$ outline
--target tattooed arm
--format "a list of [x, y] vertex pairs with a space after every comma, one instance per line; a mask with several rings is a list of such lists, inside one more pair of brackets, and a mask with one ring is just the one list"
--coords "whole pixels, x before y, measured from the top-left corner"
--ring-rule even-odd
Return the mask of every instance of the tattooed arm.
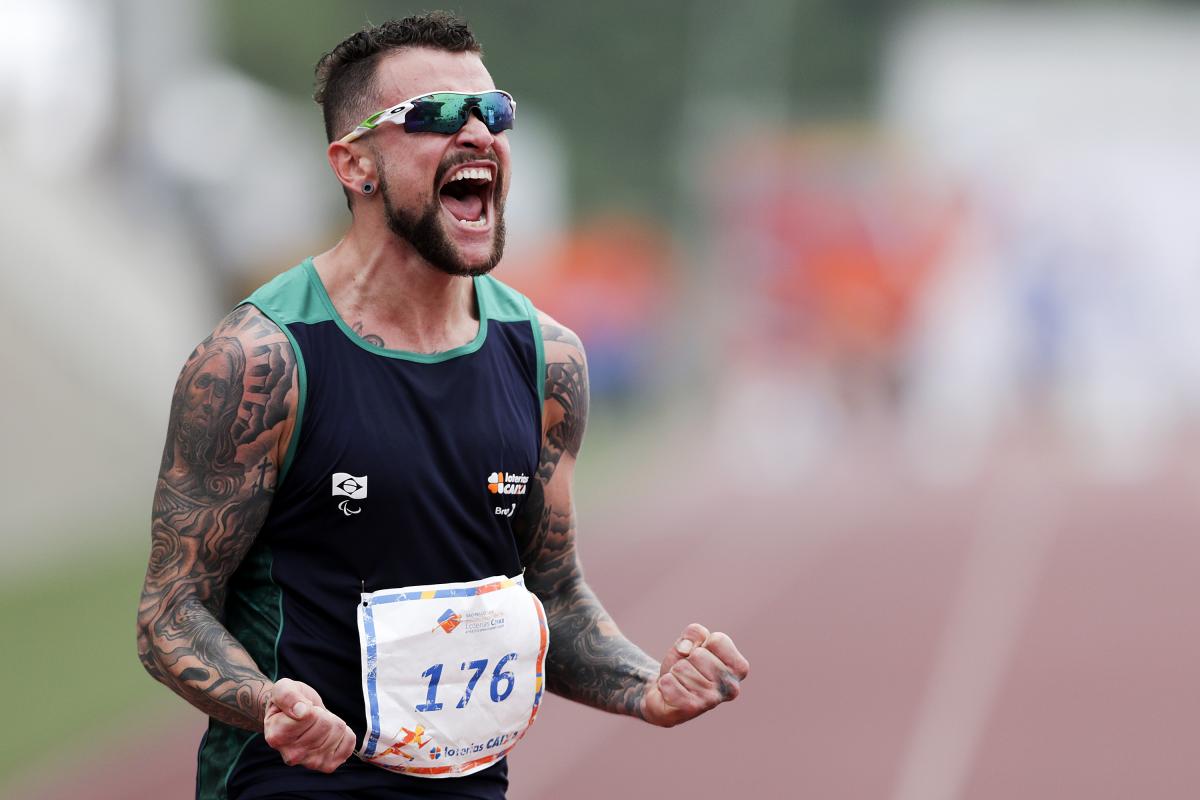
[[287, 762], [330, 773], [351, 754], [356, 739], [348, 726], [325, 708], [318, 694], [308, 685], [286, 678], [272, 682], [221, 622], [228, 581], [251, 546], [265, 520], [295, 423], [298, 392], [295, 354], [282, 331], [252, 306], [236, 308], [194, 352], [183, 368], [174, 394], [153, 509], [151, 553], [138, 613], [138, 654], [147, 671], [197, 708], [227, 724], [265, 733], [265, 739]]
[[624, 637], [584, 580], [575, 547], [576, 525], [572, 494], [573, 469], [582, 444], [588, 410], [588, 385], [586, 359], [578, 336], [541, 313], [546, 368], [542, 450], [538, 470], [516, 527], [527, 586], [539, 596], [546, 610], [551, 642], [547, 658], [548, 689], [560, 695], [608, 711], [636, 716], [657, 725], [673, 726], [736, 696], [749, 666], [725, 633], [711, 633], [700, 624], [689, 625], [663, 662], [658, 662]]
[[147, 672], [207, 714], [226, 723], [261, 731], [272, 684], [238, 641], [220, 624], [227, 582], [253, 542], [266, 517], [282, 457], [294, 423], [297, 394], [295, 357], [284, 334], [254, 308], [244, 305], [231, 313], [193, 353], [183, 368], [175, 390], [153, 508], [151, 553], [138, 613], [139, 656]]

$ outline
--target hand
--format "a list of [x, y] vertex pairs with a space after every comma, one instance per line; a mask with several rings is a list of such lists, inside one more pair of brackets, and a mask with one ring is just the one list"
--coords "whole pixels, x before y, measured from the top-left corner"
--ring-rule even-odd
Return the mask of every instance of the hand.
[[736, 698], [740, 692], [740, 683], [749, 673], [749, 663], [737, 649], [730, 637], [723, 633], [711, 633], [704, 626], [694, 623], [688, 626], [661, 664], [659, 676], [646, 690], [642, 704], [643, 717], [653, 724], [670, 727], [689, 720], [713, 708], [722, 702]]
[[350, 727], [342, 720], [325, 708], [318, 693], [306, 684], [286, 678], [275, 683], [264, 717], [264, 735], [268, 744], [280, 753], [285, 764], [302, 766], [329, 774], [337, 769], [353, 752], [357, 739]]

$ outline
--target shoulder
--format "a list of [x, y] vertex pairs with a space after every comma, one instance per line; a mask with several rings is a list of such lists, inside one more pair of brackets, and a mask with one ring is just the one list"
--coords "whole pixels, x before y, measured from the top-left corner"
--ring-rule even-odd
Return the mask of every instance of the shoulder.
[[212, 333], [198, 349], [203, 348], [205, 344], [217, 339], [235, 339], [242, 349], [248, 353], [269, 344], [276, 343], [286, 348], [287, 353], [291, 353], [291, 344], [281, 327], [258, 307], [248, 301], [235, 308], [217, 324]]
[[317, 323], [331, 318], [331, 312], [316, 281], [310, 258], [280, 273], [254, 291], [242, 302], [260, 310], [260, 315], [282, 325], [294, 323]]
[[535, 312], [533, 305], [529, 298], [517, 290], [491, 275], [482, 275], [475, 278], [475, 286], [481, 306], [485, 306], [488, 318], [497, 321], [519, 322], [532, 318]]
[[165, 485], [190, 498], [227, 498], [246, 487], [246, 472], [267, 460], [274, 465], [282, 464], [282, 443], [290, 441], [297, 404], [297, 365], [290, 342], [277, 325], [251, 305], [241, 305], [219, 322], [211, 334], [195, 348], [181, 370], [172, 402], [166, 446], [163, 455], [161, 478]]
[[535, 306], [528, 297], [491, 276], [482, 276], [477, 283], [479, 290], [486, 298], [489, 317], [493, 319], [527, 320], [532, 323], [535, 335], [538, 339], [539, 359], [544, 361], [543, 381], [544, 385], [543, 398], [547, 402], [554, 399], [552, 388], [561, 382], [563, 369], [569, 370], [573, 375], [574, 382], [586, 388], [586, 356], [581, 339], [575, 332]]
[[588, 412], [589, 393], [586, 356], [579, 336], [546, 313], [537, 311], [537, 319], [540, 325], [545, 355], [544, 406], [544, 431], [549, 442], [555, 445], [557, 450], [577, 454], [581, 445]]
[[545, 366], [543, 395], [546, 404], [555, 403], [561, 406], [572, 408], [576, 413], [585, 416], [587, 412], [588, 380], [587, 358], [582, 341], [576, 333], [541, 310], [535, 312], [542, 336]]
[[586, 365], [586, 357], [583, 344], [579, 336], [572, 330], [541, 310], [535, 309], [536, 317], [540, 328], [547, 364], [561, 362], [566, 360], [577, 359]]
[[291, 341], [279, 326], [255, 306], [243, 303], [229, 313], [193, 351], [184, 365], [178, 382], [176, 401], [196, 401], [197, 392], [210, 390], [215, 394], [205, 402], [211, 407], [218, 405], [229, 414], [228, 423], [254, 428], [255, 416], [268, 406], [273, 406], [276, 417], [281, 407], [295, 405], [296, 357]]

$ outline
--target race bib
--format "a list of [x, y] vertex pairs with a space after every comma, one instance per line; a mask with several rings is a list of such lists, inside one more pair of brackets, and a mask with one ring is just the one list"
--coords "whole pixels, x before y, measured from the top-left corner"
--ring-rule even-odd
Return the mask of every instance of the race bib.
[[536, 717], [544, 686], [543, 667], [548, 644], [548, 630], [541, 602], [524, 588], [523, 577], [498, 576], [471, 582], [408, 587], [363, 594], [358, 613], [364, 696], [368, 729], [357, 755], [363, 760], [389, 770], [424, 777], [455, 777], [482, 770], [505, 755], [520, 739]]

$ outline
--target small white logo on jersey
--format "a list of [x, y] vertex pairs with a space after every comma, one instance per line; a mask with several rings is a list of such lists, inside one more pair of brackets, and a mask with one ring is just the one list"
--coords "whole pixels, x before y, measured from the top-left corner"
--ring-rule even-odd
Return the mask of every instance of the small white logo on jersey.
[[367, 476], [356, 476], [343, 472], [337, 472], [332, 475], [332, 496], [344, 496], [349, 498], [338, 503], [338, 507], [346, 516], [361, 513], [361, 508], [348, 505], [350, 499], [359, 500], [367, 498]]
[[501, 507], [495, 507], [495, 514], [508, 517], [510, 518], [514, 516], [517, 505], [515, 502], [507, 508]]

